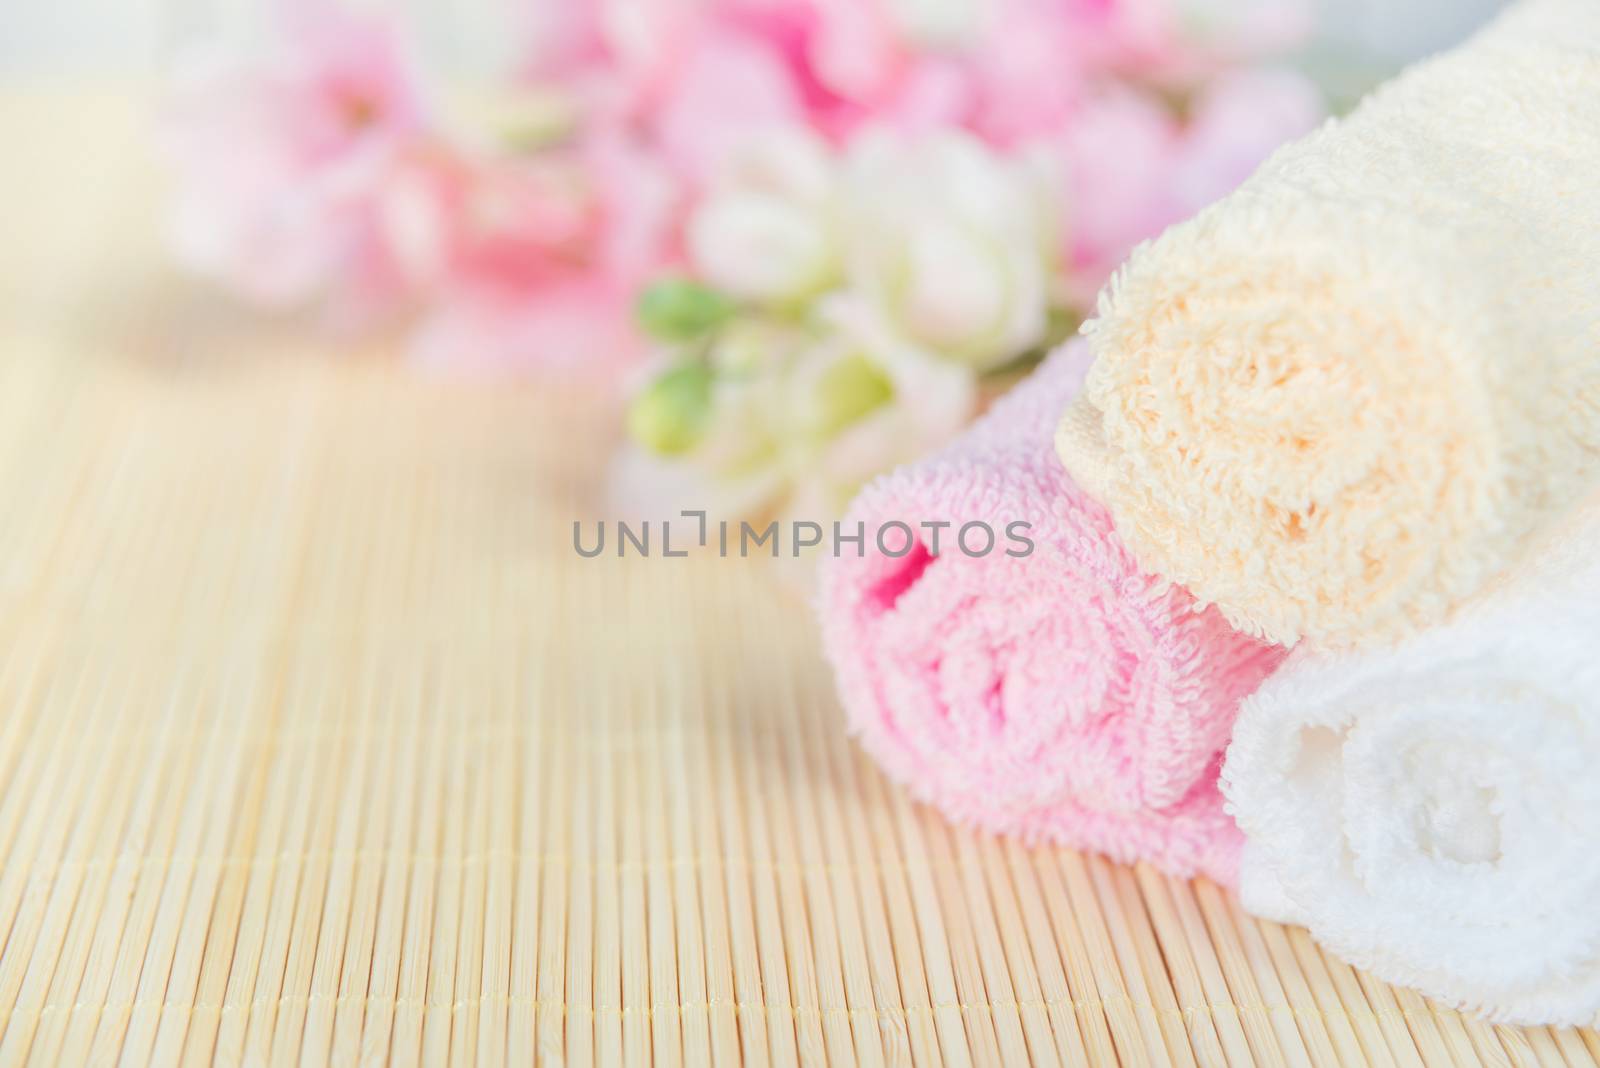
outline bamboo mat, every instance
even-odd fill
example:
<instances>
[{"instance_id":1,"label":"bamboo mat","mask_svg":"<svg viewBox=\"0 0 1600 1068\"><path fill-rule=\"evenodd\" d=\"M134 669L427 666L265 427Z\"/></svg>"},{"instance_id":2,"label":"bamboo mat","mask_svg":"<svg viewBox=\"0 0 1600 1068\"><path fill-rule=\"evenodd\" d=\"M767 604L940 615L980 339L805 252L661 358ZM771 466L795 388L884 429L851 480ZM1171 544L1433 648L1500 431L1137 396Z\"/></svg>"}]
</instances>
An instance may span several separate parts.
<instances>
[{"instance_id":1,"label":"bamboo mat","mask_svg":"<svg viewBox=\"0 0 1600 1068\"><path fill-rule=\"evenodd\" d=\"M952 829L886 783L845 737L804 605L760 565L715 559L579 560L569 544L609 445L613 413L589 391L419 381L382 352L312 351L298 332L224 309L162 269L136 100L11 96L0 103L0 138L29 146L0 182L9 238L0 260L0 1063L780 1064L1587 1065L1600 1064L1596 1033L1491 1027L1376 982L1322 954L1302 931L1252 921L1217 887Z\"/></svg>"}]
</instances>

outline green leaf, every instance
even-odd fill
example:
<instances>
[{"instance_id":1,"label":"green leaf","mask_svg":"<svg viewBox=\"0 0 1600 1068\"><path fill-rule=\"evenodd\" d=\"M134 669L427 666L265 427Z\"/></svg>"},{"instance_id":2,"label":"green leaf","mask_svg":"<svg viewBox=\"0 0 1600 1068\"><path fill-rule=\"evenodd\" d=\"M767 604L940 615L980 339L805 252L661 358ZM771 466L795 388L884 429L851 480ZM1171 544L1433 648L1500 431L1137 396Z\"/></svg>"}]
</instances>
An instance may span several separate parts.
<instances>
[{"instance_id":1,"label":"green leaf","mask_svg":"<svg viewBox=\"0 0 1600 1068\"><path fill-rule=\"evenodd\" d=\"M701 337L726 321L735 311L735 304L720 293L702 284L684 278L665 278L652 283L641 292L636 303L636 317L642 328L651 336L666 342L686 342Z\"/></svg>"}]
</instances>

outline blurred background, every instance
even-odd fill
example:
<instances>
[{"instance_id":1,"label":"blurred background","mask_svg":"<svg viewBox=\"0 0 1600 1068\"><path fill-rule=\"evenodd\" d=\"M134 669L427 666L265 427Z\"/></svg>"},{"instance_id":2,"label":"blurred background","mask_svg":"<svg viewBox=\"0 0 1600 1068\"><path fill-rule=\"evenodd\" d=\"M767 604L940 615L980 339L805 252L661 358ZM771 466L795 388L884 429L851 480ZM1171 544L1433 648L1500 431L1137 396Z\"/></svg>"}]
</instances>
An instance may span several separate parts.
<instances>
[{"instance_id":1,"label":"blurred background","mask_svg":"<svg viewBox=\"0 0 1600 1068\"><path fill-rule=\"evenodd\" d=\"M256 0L122 0L109 4L88 0L66 0L48 4L9 4L0 10L0 69L9 74L74 75L104 73L150 73L158 70L174 49L196 34L260 25L265 5ZM1495 0L1317 0L1322 14L1318 48L1332 55L1358 56L1379 63L1401 61L1454 42L1502 5ZM395 11L419 28L431 61L466 73L507 61L504 26L513 19L511 5L493 0L453 0L449 4L418 0L363 6Z\"/></svg>"},{"instance_id":2,"label":"blurred background","mask_svg":"<svg viewBox=\"0 0 1600 1068\"><path fill-rule=\"evenodd\" d=\"M283 326L340 350L371 340L400 366L458 377L599 383L613 444L599 451L584 511L655 519L695 505L732 518L829 520L868 478L938 448L1078 326L1106 277L1134 246L1228 192L1274 149L1341 111L1409 60L1456 43L1497 9L1499 0L1142 0L982 3L959 0L723 0L325 3L314 0L70 0L0 12L0 75L17 138L32 144L0 180L16 239L0 280L13 325L45 317L48 305L81 324L91 270L120 292L134 276L202 315L238 313L219 347L261 343ZM121 205L128 270L67 263L67 232L87 227L114 171Z\"/></svg>"}]
</instances>

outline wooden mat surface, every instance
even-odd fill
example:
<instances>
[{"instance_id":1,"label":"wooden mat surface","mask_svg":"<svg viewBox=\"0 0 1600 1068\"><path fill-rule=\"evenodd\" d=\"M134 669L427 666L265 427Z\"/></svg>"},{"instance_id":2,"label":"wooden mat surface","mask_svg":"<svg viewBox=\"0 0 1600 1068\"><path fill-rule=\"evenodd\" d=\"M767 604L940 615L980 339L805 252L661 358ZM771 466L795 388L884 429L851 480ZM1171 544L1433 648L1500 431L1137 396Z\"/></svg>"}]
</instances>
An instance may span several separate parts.
<instances>
[{"instance_id":1,"label":"wooden mat surface","mask_svg":"<svg viewBox=\"0 0 1600 1068\"><path fill-rule=\"evenodd\" d=\"M730 560L578 560L569 541L610 443L612 413L584 390L431 382L406 374L384 350L314 349L299 330L231 311L163 267L138 96L7 92L1 96L0 480L0 1063L667 1064L1320 1064L1590 1066L1600 1062L1593 1032L1492 1028L1376 982L1323 955L1302 931L1249 920L1228 893L1083 856L955 831L887 784L844 736L806 610L766 569Z\"/></svg>"}]
</instances>

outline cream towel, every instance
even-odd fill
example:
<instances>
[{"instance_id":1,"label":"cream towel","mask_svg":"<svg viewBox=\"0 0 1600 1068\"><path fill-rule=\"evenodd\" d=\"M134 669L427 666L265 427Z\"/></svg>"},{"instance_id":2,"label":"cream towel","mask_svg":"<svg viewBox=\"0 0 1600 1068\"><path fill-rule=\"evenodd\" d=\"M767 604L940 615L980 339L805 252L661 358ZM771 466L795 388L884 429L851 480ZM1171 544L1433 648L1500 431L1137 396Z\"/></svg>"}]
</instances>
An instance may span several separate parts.
<instances>
[{"instance_id":1,"label":"cream towel","mask_svg":"<svg viewBox=\"0 0 1600 1068\"><path fill-rule=\"evenodd\" d=\"M1572 528L1530 552L1531 565L1498 582L1451 623L1380 652L1297 653L1243 705L1223 771L1224 794L1246 838L1240 873L1241 900L1252 913L1304 925L1330 950L1382 978L1515 1024L1589 1024L1600 1010L1600 556L1600 514L1589 507Z\"/></svg>"},{"instance_id":2,"label":"cream towel","mask_svg":"<svg viewBox=\"0 0 1600 1068\"><path fill-rule=\"evenodd\" d=\"M1524 0L1458 50L1418 65L1375 93L1350 116L1282 149L1234 194L1135 252L1101 297L1098 318L1085 326L1098 360L1059 428L1057 449L1076 480L1104 501L1140 564L1217 604L1240 629L1287 644L1304 637L1329 646L1371 644L1439 620L1517 555L1531 533L1600 476L1600 0Z\"/></svg>"}]
</instances>

